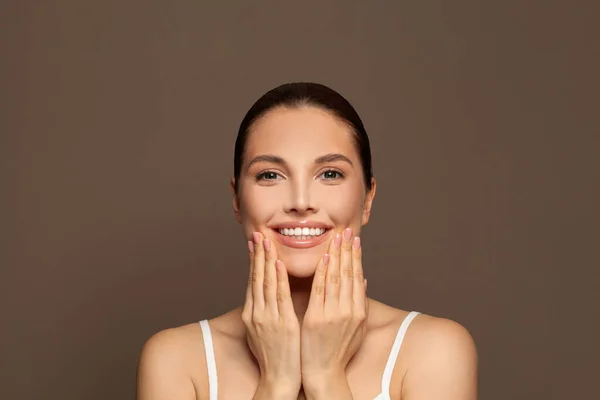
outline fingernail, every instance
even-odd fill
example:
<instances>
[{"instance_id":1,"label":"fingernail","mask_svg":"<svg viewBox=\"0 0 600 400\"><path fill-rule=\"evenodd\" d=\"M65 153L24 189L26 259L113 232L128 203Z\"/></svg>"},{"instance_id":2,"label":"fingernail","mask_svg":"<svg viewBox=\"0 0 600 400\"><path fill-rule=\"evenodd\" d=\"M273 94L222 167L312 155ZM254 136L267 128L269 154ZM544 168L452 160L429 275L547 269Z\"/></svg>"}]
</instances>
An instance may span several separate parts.
<instances>
[{"instance_id":1,"label":"fingernail","mask_svg":"<svg viewBox=\"0 0 600 400\"><path fill-rule=\"evenodd\" d=\"M352 229L350 228L346 228L343 233L344 234L344 238L348 241L350 241L352 236Z\"/></svg>"},{"instance_id":2,"label":"fingernail","mask_svg":"<svg viewBox=\"0 0 600 400\"><path fill-rule=\"evenodd\" d=\"M249 241L247 242L249 251L251 254L254 252L254 246L252 241Z\"/></svg>"},{"instance_id":3,"label":"fingernail","mask_svg":"<svg viewBox=\"0 0 600 400\"><path fill-rule=\"evenodd\" d=\"M341 239L342 239L340 234L336 234L335 238L334 239L334 246L336 247L340 247L341 245Z\"/></svg>"},{"instance_id":4,"label":"fingernail","mask_svg":"<svg viewBox=\"0 0 600 400\"><path fill-rule=\"evenodd\" d=\"M360 247L360 237L355 237L353 241L353 246L357 251Z\"/></svg>"},{"instance_id":5,"label":"fingernail","mask_svg":"<svg viewBox=\"0 0 600 400\"><path fill-rule=\"evenodd\" d=\"M270 251L271 245L269 239L264 239L263 243L265 251Z\"/></svg>"},{"instance_id":6,"label":"fingernail","mask_svg":"<svg viewBox=\"0 0 600 400\"><path fill-rule=\"evenodd\" d=\"M364 279L365 293L367 290L367 279Z\"/></svg>"},{"instance_id":7,"label":"fingernail","mask_svg":"<svg viewBox=\"0 0 600 400\"><path fill-rule=\"evenodd\" d=\"M327 253L323 255L323 261L324 265L328 265L330 257Z\"/></svg>"},{"instance_id":8,"label":"fingernail","mask_svg":"<svg viewBox=\"0 0 600 400\"><path fill-rule=\"evenodd\" d=\"M260 237L258 232L253 232L252 236L253 238L253 242L256 244L258 244L260 240Z\"/></svg>"}]
</instances>

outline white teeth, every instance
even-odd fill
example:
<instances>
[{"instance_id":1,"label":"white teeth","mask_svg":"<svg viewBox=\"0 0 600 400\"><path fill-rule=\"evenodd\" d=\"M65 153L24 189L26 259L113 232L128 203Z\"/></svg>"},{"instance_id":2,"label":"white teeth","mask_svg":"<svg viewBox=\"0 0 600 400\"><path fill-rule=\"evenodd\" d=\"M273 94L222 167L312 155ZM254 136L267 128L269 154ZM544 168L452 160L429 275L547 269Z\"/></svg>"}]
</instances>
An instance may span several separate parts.
<instances>
[{"instance_id":1,"label":"white teeth","mask_svg":"<svg viewBox=\"0 0 600 400\"><path fill-rule=\"evenodd\" d=\"M315 228L311 228L305 227L303 228L297 227L295 228L284 228L278 229L279 233L286 236L295 237L298 239L305 239L306 237L310 237L319 236L324 233L327 229Z\"/></svg>"}]
</instances>

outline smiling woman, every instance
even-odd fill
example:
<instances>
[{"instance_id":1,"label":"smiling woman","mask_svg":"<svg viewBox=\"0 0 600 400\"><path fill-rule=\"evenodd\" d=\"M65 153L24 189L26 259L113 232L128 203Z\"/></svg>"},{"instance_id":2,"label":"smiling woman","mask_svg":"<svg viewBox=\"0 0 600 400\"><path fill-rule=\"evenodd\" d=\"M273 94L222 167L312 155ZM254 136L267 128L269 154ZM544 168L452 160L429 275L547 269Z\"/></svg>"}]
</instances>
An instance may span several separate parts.
<instances>
[{"instance_id":1,"label":"smiling woman","mask_svg":"<svg viewBox=\"0 0 600 400\"><path fill-rule=\"evenodd\" d=\"M138 399L298 399L426 399L471 400L477 397L477 356L471 336L462 326L450 320L397 309L367 297L362 261L361 228L368 223L376 190L376 182L372 171L369 139L360 117L344 97L326 86L313 83L292 83L282 85L264 94L250 109L241 123L235 146L234 173L231 182L234 214L248 243L249 265L245 271L248 281L245 304L216 318L162 331L150 338L142 351L138 374Z\"/></svg>"}]
</instances>

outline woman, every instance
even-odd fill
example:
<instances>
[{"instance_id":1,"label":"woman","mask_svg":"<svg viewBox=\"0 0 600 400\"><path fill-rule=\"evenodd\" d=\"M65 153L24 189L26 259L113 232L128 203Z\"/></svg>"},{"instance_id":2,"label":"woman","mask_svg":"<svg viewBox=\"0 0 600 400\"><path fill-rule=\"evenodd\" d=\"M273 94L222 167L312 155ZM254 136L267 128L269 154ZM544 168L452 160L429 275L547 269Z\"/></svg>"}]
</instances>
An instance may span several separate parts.
<instances>
[{"instance_id":1,"label":"woman","mask_svg":"<svg viewBox=\"0 0 600 400\"><path fill-rule=\"evenodd\" d=\"M401 310L367 298L361 258L360 229L368 222L376 189L372 172L369 139L359 116L346 99L328 87L312 83L293 83L280 86L263 95L250 109L241 124L235 146L234 175L231 181L234 212L248 242L249 266L245 304L216 318L159 332L147 341L143 349L138 370L138 400L188 399L213 400L222 399L382 399L423 400L427 399L466 400L476 399L477 359L475 347L470 335L462 326L449 320Z\"/></svg>"}]
</instances>

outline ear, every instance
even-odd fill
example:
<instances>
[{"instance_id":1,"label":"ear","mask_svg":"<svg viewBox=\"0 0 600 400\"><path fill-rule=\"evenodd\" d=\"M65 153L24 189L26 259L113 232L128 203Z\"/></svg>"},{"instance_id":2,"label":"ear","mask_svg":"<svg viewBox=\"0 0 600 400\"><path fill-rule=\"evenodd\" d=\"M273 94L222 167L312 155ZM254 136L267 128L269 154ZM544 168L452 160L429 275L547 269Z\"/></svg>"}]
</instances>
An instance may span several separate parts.
<instances>
[{"instance_id":1,"label":"ear","mask_svg":"<svg viewBox=\"0 0 600 400\"><path fill-rule=\"evenodd\" d=\"M230 186L232 193L233 197L233 201L232 202L234 214L237 221L237 222L241 224L240 206L239 202L239 198L235 191L235 177L232 177L230 181Z\"/></svg>"},{"instance_id":2,"label":"ear","mask_svg":"<svg viewBox=\"0 0 600 400\"><path fill-rule=\"evenodd\" d=\"M372 206L376 191L376 181L373 176L371 179L371 190L368 192L366 194L363 210L362 219L362 226L366 225L370 219L371 211Z\"/></svg>"}]
</instances>

